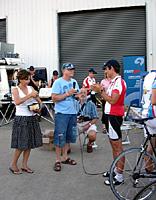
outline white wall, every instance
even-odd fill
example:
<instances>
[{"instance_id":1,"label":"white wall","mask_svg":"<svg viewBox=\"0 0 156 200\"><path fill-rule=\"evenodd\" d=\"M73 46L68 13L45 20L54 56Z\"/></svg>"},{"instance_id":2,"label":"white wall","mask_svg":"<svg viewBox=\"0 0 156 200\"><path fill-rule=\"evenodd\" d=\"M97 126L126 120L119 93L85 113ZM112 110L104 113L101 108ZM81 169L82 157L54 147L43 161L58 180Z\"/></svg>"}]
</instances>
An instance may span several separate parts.
<instances>
[{"instance_id":1,"label":"white wall","mask_svg":"<svg viewBox=\"0 0 156 200\"><path fill-rule=\"evenodd\" d=\"M32 65L37 66L46 66L49 70L50 74L53 69L57 69L59 61L58 50L57 13L61 12L83 10L103 8L132 6L143 5L147 5L147 60L149 69L156 68L156 24L153 19L156 19L156 0L0 0L0 18L5 18L7 15L8 23L7 29L8 27L7 43L15 43L15 51L19 53L24 58L26 62L26 66Z\"/></svg>"}]
</instances>

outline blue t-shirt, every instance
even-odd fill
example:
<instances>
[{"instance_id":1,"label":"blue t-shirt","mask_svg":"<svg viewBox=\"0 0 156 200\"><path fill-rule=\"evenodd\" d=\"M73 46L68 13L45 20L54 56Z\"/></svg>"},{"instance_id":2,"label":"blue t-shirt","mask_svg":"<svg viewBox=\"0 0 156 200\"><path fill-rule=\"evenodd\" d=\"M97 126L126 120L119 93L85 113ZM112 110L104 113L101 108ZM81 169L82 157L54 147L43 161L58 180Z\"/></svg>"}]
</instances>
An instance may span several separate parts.
<instances>
[{"instance_id":1,"label":"blue t-shirt","mask_svg":"<svg viewBox=\"0 0 156 200\"><path fill-rule=\"evenodd\" d=\"M69 96L62 100L55 103L55 113L70 114L74 114L78 113L76 111L76 101L74 97L75 96ZM62 78L60 78L56 80L55 81L52 87L52 94L63 94L67 92L71 89L73 88L73 84L75 81L75 89L79 91L79 87L77 81L75 79L71 79L68 81L67 81L61 77Z\"/></svg>"},{"instance_id":2,"label":"blue t-shirt","mask_svg":"<svg viewBox=\"0 0 156 200\"><path fill-rule=\"evenodd\" d=\"M155 80L152 86L152 89L156 89L156 80Z\"/></svg>"}]
</instances>

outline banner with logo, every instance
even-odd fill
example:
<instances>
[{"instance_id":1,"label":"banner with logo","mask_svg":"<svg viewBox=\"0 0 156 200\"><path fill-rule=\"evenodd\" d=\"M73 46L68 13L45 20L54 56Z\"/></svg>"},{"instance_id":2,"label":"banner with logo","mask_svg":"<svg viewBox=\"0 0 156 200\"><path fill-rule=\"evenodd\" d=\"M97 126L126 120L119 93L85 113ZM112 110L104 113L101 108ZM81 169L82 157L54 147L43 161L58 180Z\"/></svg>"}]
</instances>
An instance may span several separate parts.
<instances>
[{"instance_id":1,"label":"banner with logo","mask_svg":"<svg viewBox=\"0 0 156 200\"><path fill-rule=\"evenodd\" d=\"M126 81L127 86L127 90L125 102L125 106L126 105L140 106L141 96L142 81L141 78L142 78L141 75L145 70L145 56L124 56L123 59L124 77L125 82Z\"/></svg>"}]
</instances>

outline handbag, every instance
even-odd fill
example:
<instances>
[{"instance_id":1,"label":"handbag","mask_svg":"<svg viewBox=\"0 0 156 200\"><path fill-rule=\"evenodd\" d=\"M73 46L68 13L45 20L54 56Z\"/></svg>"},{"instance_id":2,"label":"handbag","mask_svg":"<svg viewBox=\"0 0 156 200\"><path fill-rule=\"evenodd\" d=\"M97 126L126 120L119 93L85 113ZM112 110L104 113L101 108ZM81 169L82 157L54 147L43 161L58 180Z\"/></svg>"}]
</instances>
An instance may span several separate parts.
<instances>
[{"instance_id":1,"label":"handbag","mask_svg":"<svg viewBox=\"0 0 156 200\"><path fill-rule=\"evenodd\" d=\"M34 112L39 110L40 108L40 104L38 103L33 103L29 105L28 104L28 108L29 110Z\"/></svg>"}]
</instances>

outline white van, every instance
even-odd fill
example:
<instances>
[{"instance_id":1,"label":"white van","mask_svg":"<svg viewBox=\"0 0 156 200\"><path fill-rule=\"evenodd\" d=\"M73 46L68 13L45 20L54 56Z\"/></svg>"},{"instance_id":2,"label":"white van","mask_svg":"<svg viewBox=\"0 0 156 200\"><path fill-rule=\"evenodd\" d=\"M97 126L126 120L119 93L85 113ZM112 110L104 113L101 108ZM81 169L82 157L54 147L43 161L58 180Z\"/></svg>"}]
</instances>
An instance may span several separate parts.
<instances>
[{"instance_id":1,"label":"white van","mask_svg":"<svg viewBox=\"0 0 156 200\"><path fill-rule=\"evenodd\" d=\"M18 70L20 67L16 65L17 66L5 65L0 65L0 101L5 99L5 95L7 94L11 94L11 87L13 84L12 85L13 81L13 78L14 72Z\"/></svg>"}]
</instances>

